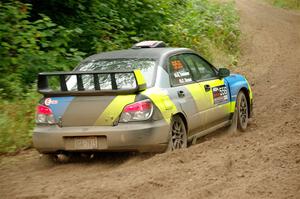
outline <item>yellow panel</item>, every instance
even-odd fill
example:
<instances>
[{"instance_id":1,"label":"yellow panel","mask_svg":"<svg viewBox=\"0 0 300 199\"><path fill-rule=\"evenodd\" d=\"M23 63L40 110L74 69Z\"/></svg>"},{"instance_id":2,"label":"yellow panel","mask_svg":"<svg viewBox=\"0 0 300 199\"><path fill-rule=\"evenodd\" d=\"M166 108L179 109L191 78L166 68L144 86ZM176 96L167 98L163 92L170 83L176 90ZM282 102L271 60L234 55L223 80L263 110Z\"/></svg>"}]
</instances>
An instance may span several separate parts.
<instances>
[{"instance_id":1,"label":"yellow panel","mask_svg":"<svg viewBox=\"0 0 300 199\"><path fill-rule=\"evenodd\" d=\"M236 102L235 101L231 101L230 104L230 113L234 113L235 111Z\"/></svg>"},{"instance_id":2,"label":"yellow panel","mask_svg":"<svg viewBox=\"0 0 300 199\"><path fill-rule=\"evenodd\" d=\"M224 79L220 80L221 79L217 79L213 80L210 80L203 82L191 84L185 86L189 91L191 94L197 106L198 111L208 110L210 108L214 107L214 101L212 93L212 88L217 86L224 85ZM205 91L204 86L205 85L209 85L211 89L209 91Z\"/></svg>"},{"instance_id":3,"label":"yellow panel","mask_svg":"<svg viewBox=\"0 0 300 199\"><path fill-rule=\"evenodd\" d=\"M247 83L249 91L249 97L251 101L253 97L253 95L252 90L247 80Z\"/></svg>"},{"instance_id":4,"label":"yellow panel","mask_svg":"<svg viewBox=\"0 0 300 199\"><path fill-rule=\"evenodd\" d=\"M97 120L96 119L95 125L112 125L112 124L119 116L123 110L124 107L129 104L134 102L135 98L135 95L119 95L118 97L117 95L107 107Z\"/></svg>"},{"instance_id":5,"label":"yellow panel","mask_svg":"<svg viewBox=\"0 0 300 199\"><path fill-rule=\"evenodd\" d=\"M212 88L215 87L222 85L224 85L224 79L214 79L216 80L211 80L203 83L203 85L208 84L209 84L211 89L210 90L210 91L206 93L209 93L211 103L214 104L214 101L212 92Z\"/></svg>"},{"instance_id":6,"label":"yellow panel","mask_svg":"<svg viewBox=\"0 0 300 199\"><path fill-rule=\"evenodd\" d=\"M224 85L224 79L217 79L213 80L207 81L211 87L211 88L214 87L222 85Z\"/></svg>"},{"instance_id":7,"label":"yellow panel","mask_svg":"<svg viewBox=\"0 0 300 199\"><path fill-rule=\"evenodd\" d=\"M177 109L175 105L166 93L165 93L161 90L157 88L153 88L147 90L142 93L150 98L160 111L162 114L164 118L167 123L170 123L172 115L177 113Z\"/></svg>"},{"instance_id":8,"label":"yellow panel","mask_svg":"<svg viewBox=\"0 0 300 199\"><path fill-rule=\"evenodd\" d=\"M146 83L146 82L144 78L144 77L139 69L135 70L134 71L134 72L137 82L139 86L147 84Z\"/></svg>"},{"instance_id":9,"label":"yellow panel","mask_svg":"<svg viewBox=\"0 0 300 199\"><path fill-rule=\"evenodd\" d=\"M201 83L193 83L195 84L190 84L185 86L188 90L192 96L196 104L198 112L199 111L206 110L210 108L211 107L211 103L208 101L210 93L209 92L205 92L203 86L202 87Z\"/></svg>"}]
</instances>

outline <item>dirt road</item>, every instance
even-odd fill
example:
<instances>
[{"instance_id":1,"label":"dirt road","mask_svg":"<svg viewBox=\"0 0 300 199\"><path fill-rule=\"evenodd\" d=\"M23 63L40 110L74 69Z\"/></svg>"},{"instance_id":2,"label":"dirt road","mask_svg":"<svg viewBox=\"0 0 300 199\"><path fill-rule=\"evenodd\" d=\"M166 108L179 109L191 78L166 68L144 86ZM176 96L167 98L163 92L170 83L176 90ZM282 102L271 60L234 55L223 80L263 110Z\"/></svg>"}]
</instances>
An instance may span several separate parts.
<instances>
[{"instance_id":1,"label":"dirt road","mask_svg":"<svg viewBox=\"0 0 300 199\"><path fill-rule=\"evenodd\" d=\"M300 14L295 12L272 8L271 6L259 4L253 0L237 0L237 6L240 12L243 37L242 42L242 54L240 63L241 67L234 70L247 76L253 86L255 101L255 117L246 133L233 134L220 132L201 140L201 143L184 150L165 154L136 156L128 154L116 155L101 155L92 161L76 162L65 164L45 164L34 150L24 152L14 157L2 157L0 165L0 198L300 198Z\"/></svg>"}]
</instances>

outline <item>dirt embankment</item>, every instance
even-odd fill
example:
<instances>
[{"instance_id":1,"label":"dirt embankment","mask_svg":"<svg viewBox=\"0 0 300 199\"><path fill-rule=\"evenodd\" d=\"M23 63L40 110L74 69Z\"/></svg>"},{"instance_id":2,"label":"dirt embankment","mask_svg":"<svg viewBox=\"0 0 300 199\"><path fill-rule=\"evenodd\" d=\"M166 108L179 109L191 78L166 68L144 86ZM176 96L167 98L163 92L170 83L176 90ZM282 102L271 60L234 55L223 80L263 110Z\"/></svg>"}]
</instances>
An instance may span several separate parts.
<instances>
[{"instance_id":1,"label":"dirt embankment","mask_svg":"<svg viewBox=\"0 0 300 199\"><path fill-rule=\"evenodd\" d=\"M33 151L27 151L14 157L1 158L0 169L0 198L300 198L300 14L260 4L252 0L238 0L237 5L241 18L241 26L243 35L242 48L241 67L234 70L247 76L252 83L255 97L255 116L247 132L234 135L220 132L201 140L201 143L185 150L152 156L112 155L102 155L93 161L79 162L59 165L55 164L42 164L37 153Z\"/></svg>"}]
</instances>

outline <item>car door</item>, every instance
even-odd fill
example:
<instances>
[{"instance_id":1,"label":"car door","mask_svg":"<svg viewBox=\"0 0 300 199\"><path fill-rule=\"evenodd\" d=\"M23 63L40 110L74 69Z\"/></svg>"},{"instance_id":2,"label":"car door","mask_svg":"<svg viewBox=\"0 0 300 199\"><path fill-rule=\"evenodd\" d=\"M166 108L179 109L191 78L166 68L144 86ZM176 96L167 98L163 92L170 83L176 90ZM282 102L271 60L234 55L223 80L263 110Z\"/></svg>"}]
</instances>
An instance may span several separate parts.
<instances>
[{"instance_id":1,"label":"car door","mask_svg":"<svg viewBox=\"0 0 300 199\"><path fill-rule=\"evenodd\" d=\"M174 55L169 58L168 70L170 78L171 87L170 92L172 95L174 100L176 100L185 114L188 121L189 129L189 134L192 135L200 129L204 127L205 125L207 111L211 106L210 100L211 100L209 95L207 95L204 89L197 81L199 77L199 71L195 67L189 68L186 62L182 59L182 55L180 54L178 55Z\"/></svg>"},{"instance_id":2,"label":"car door","mask_svg":"<svg viewBox=\"0 0 300 199\"><path fill-rule=\"evenodd\" d=\"M191 53L182 54L180 58L184 60L188 67L198 75L195 78L199 87L200 92L202 92L198 102L196 102L200 104L199 114L201 118L202 126L201 124L201 129L205 129L226 121L229 120L230 112L230 103L229 97L228 86L224 79L220 79L217 74L217 70L210 64L205 60L199 56Z\"/></svg>"}]
</instances>

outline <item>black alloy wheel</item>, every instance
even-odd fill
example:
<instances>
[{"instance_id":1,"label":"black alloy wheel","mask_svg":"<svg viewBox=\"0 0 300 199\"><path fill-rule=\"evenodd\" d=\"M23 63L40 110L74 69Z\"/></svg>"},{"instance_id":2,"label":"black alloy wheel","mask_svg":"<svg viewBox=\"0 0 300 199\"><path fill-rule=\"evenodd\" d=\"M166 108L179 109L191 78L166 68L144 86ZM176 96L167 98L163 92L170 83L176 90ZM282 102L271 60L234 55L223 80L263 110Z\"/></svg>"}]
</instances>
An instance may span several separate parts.
<instances>
[{"instance_id":1,"label":"black alloy wheel","mask_svg":"<svg viewBox=\"0 0 300 199\"><path fill-rule=\"evenodd\" d=\"M238 94L237 101L237 118L238 116L237 126L239 130L244 131L246 130L248 123L248 106L247 99L243 91Z\"/></svg>"},{"instance_id":2,"label":"black alloy wheel","mask_svg":"<svg viewBox=\"0 0 300 199\"><path fill-rule=\"evenodd\" d=\"M169 145L167 151L171 151L179 149L186 148L187 146L187 141L186 128L184 123L181 117L179 116L174 116L172 119L170 127L170 136Z\"/></svg>"}]
</instances>

